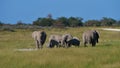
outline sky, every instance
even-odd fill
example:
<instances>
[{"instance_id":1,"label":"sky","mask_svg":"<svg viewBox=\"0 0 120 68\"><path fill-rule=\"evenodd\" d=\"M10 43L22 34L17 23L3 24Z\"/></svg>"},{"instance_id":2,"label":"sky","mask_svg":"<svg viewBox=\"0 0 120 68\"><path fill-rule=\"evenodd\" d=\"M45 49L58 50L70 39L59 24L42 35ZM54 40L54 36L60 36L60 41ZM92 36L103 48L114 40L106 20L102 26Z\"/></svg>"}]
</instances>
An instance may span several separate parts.
<instances>
[{"instance_id":1,"label":"sky","mask_svg":"<svg viewBox=\"0 0 120 68\"><path fill-rule=\"evenodd\" d=\"M92 19L100 20L101 19L104 17L112 18L116 20L120 20L120 0L0 0L0 21L4 23L8 23L13 24L17 23L18 21L22 21L24 23L31 23L36 20L40 17L45 17L49 14L51 14L54 19L58 18L63 16L68 18L69 17L73 16L74 17L81 17L85 20L84 21Z\"/></svg>"}]
</instances>

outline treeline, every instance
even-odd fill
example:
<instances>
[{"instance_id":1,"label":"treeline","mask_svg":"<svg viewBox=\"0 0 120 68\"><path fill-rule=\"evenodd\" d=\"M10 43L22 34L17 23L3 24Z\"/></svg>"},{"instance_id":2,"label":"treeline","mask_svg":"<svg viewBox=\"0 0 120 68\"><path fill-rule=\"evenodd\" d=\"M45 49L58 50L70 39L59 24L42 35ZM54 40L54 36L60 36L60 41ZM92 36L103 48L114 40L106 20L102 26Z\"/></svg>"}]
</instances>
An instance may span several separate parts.
<instances>
[{"instance_id":1,"label":"treeline","mask_svg":"<svg viewBox=\"0 0 120 68\"><path fill-rule=\"evenodd\" d=\"M68 18L64 17L60 17L56 19L54 19L47 17L49 18L39 18L33 22L33 25L44 26L53 26L57 27L55 26L60 27L60 26L69 27L75 27L88 26L120 26L120 21L118 21L112 18L103 17L101 20L88 20L84 22L83 23L83 18L79 17L70 17Z\"/></svg>"},{"instance_id":2,"label":"treeline","mask_svg":"<svg viewBox=\"0 0 120 68\"><path fill-rule=\"evenodd\" d=\"M68 17L70 18L64 17L60 17L56 19L53 19L51 14L47 14L49 15L47 17L39 18L31 23L31 24L24 23L21 21L19 21L15 24L7 24L0 22L0 29L3 28L2 25L3 27L4 25L4 28L9 27L18 28L22 29L22 28L26 29L27 28L33 28L48 27L80 27L91 26L89 27L94 26L98 26L96 27L101 26L120 26L120 20L116 20L112 18L104 17L102 19L98 20L88 20L83 22L83 18L79 17Z\"/></svg>"},{"instance_id":3,"label":"treeline","mask_svg":"<svg viewBox=\"0 0 120 68\"><path fill-rule=\"evenodd\" d=\"M53 19L51 14L47 14L49 15L45 18L38 18L37 20L33 21L32 25L43 26L47 26L62 27L74 27L89 26L120 26L120 20L116 20L112 18L103 17L102 19L98 20L88 20L83 22L83 18L79 17L68 17L70 18L64 17L60 17L56 19Z\"/></svg>"}]
</instances>

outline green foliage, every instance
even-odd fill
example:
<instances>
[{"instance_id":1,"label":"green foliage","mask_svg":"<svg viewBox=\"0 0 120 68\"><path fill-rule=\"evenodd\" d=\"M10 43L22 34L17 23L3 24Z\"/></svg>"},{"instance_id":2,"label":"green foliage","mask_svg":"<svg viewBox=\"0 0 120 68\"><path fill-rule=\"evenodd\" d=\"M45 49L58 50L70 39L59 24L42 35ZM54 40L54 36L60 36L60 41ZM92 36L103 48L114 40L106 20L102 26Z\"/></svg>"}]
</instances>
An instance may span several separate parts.
<instances>
[{"instance_id":1,"label":"green foliage","mask_svg":"<svg viewBox=\"0 0 120 68\"><path fill-rule=\"evenodd\" d=\"M85 22L85 26L114 26L118 24L117 21L111 18L104 17L100 20L89 20Z\"/></svg>"},{"instance_id":2,"label":"green foliage","mask_svg":"<svg viewBox=\"0 0 120 68\"><path fill-rule=\"evenodd\" d=\"M64 26L73 27L84 26L82 25L87 26L118 26L119 23L120 22L112 18L103 17L101 20L87 20L86 22L82 22L83 18L75 17L68 17L70 18L62 17L57 18L59 19L45 18L38 18L38 20L33 22L33 24L35 24L41 26L53 26L53 25L57 26L55 25L59 26L57 25Z\"/></svg>"},{"instance_id":3,"label":"green foliage","mask_svg":"<svg viewBox=\"0 0 120 68\"><path fill-rule=\"evenodd\" d=\"M71 27L83 26L82 21L84 19L80 18L75 17L77 18L74 17L71 17L67 20L69 21Z\"/></svg>"},{"instance_id":4,"label":"green foliage","mask_svg":"<svg viewBox=\"0 0 120 68\"><path fill-rule=\"evenodd\" d=\"M59 22L65 26L69 26L70 25L67 18L65 17L61 17L57 19L57 22Z\"/></svg>"},{"instance_id":5,"label":"green foliage","mask_svg":"<svg viewBox=\"0 0 120 68\"><path fill-rule=\"evenodd\" d=\"M52 19L51 15L48 15L47 18L38 18L35 22L34 20L33 25L44 26L59 26L72 27L83 26L83 21L82 23L83 18L73 17L68 18L64 17L60 17L56 19Z\"/></svg>"},{"instance_id":6,"label":"green foliage","mask_svg":"<svg viewBox=\"0 0 120 68\"><path fill-rule=\"evenodd\" d=\"M100 26L100 21L96 20L89 20L85 22L85 26Z\"/></svg>"},{"instance_id":7,"label":"green foliage","mask_svg":"<svg viewBox=\"0 0 120 68\"><path fill-rule=\"evenodd\" d=\"M33 22L33 25L44 26L51 26L53 24L54 20L50 18L38 18L37 20Z\"/></svg>"},{"instance_id":8,"label":"green foliage","mask_svg":"<svg viewBox=\"0 0 120 68\"><path fill-rule=\"evenodd\" d=\"M101 26L111 26L116 23L116 20L115 20L111 18L103 17L103 19L101 21Z\"/></svg>"},{"instance_id":9,"label":"green foliage","mask_svg":"<svg viewBox=\"0 0 120 68\"><path fill-rule=\"evenodd\" d=\"M0 31L6 31L15 32L14 28L11 27L11 25L3 25L5 26L1 26Z\"/></svg>"},{"instance_id":10,"label":"green foliage","mask_svg":"<svg viewBox=\"0 0 120 68\"><path fill-rule=\"evenodd\" d=\"M53 19L51 14L48 14L47 17L41 17L34 21L32 21L34 22L30 24L24 23L21 21L16 22L18 23L11 25L14 26L16 27L14 28L21 28L19 29L25 28L29 28L29 25L31 27L32 26L43 27L47 27L45 26L49 27L53 26L51 27L61 27L59 28L68 27L74 27L89 26L98 26L96 27L101 26L120 26L120 20L116 20L112 18L104 17L102 19L98 20L93 20L95 19L91 20L87 20L84 22L83 23L83 18L79 17L70 17L68 18L63 16L61 17L56 18L58 19ZM2 26L7 25L7 24L0 22L0 26Z\"/></svg>"},{"instance_id":11,"label":"green foliage","mask_svg":"<svg viewBox=\"0 0 120 68\"><path fill-rule=\"evenodd\" d=\"M21 21L19 21L15 24L18 26L23 25L27 25Z\"/></svg>"}]
</instances>

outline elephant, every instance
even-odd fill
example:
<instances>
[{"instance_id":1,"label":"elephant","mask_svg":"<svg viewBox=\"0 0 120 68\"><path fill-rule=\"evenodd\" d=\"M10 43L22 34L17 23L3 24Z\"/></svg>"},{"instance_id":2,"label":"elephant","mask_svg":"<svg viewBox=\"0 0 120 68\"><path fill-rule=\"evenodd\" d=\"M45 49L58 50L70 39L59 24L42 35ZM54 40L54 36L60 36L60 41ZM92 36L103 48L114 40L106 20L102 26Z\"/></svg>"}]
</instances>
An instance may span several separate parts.
<instances>
[{"instance_id":1,"label":"elephant","mask_svg":"<svg viewBox=\"0 0 120 68\"><path fill-rule=\"evenodd\" d=\"M45 31L35 31L32 33L32 37L34 38L36 45L37 50L38 49L41 48L42 50L43 46L44 42L45 43L47 35Z\"/></svg>"},{"instance_id":2,"label":"elephant","mask_svg":"<svg viewBox=\"0 0 120 68\"><path fill-rule=\"evenodd\" d=\"M91 46L96 46L96 43L98 43L99 35L99 33L95 30L91 30L84 32L82 38L83 36L83 41L85 48L87 43L88 45L88 43L91 44L93 45Z\"/></svg>"},{"instance_id":3,"label":"elephant","mask_svg":"<svg viewBox=\"0 0 120 68\"><path fill-rule=\"evenodd\" d=\"M60 35L51 35L49 39L49 43L48 43L47 47L52 48L56 45L56 47L60 47L61 45L62 36Z\"/></svg>"},{"instance_id":4,"label":"elephant","mask_svg":"<svg viewBox=\"0 0 120 68\"><path fill-rule=\"evenodd\" d=\"M79 48L80 44L80 40L76 37L73 37L72 39L67 42L68 43L68 47L71 47L71 45L78 46Z\"/></svg>"},{"instance_id":5,"label":"elephant","mask_svg":"<svg viewBox=\"0 0 120 68\"><path fill-rule=\"evenodd\" d=\"M70 34L64 34L63 36L62 34L62 38L61 45L64 47L68 47L68 43L66 43L74 37Z\"/></svg>"},{"instance_id":6,"label":"elephant","mask_svg":"<svg viewBox=\"0 0 120 68\"><path fill-rule=\"evenodd\" d=\"M48 48L52 48L56 45L58 48L59 46L59 42L55 40L53 40L51 39L48 44L47 46Z\"/></svg>"}]
</instances>

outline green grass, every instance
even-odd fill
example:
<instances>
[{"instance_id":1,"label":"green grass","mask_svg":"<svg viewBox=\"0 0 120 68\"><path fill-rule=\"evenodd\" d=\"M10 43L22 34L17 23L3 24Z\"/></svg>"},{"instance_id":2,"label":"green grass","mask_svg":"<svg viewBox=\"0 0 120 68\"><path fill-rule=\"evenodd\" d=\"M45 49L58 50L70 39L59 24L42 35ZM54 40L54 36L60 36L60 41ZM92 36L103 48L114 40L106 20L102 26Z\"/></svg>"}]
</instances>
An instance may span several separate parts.
<instances>
[{"instance_id":1,"label":"green grass","mask_svg":"<svg viewBox=\"0 0 120 68\"><path fill-rule=\"evenodd\" d=\"M31 33L34 31L32 30L14 30L17 32L8 32L6 31L0 32L0 68L120 68L120 32L103 31L103 30L93 27L84 27L80 28L70 28L64 29L48 28L44 29L46 31L48 36L47 37L46 44L45 42L44 47L42 50L32 51L15 51L15 49L26 48L35 48L35 44L33 38L32 40ZM64 33L69 33L80 38L81 44L79 48L78 47L64 48L51 48L53 49L46 48L46 45L48 41L49 36L52 34L66 34ZM95 46L97 47L93 47L90 45L87 46L89 47L84 47L82 41L82 33L89 29L95 29L99 31L100 35L99 43ZM43 29L39 29L39 30L43 30Z\"/></svg>"}]
</instances>

